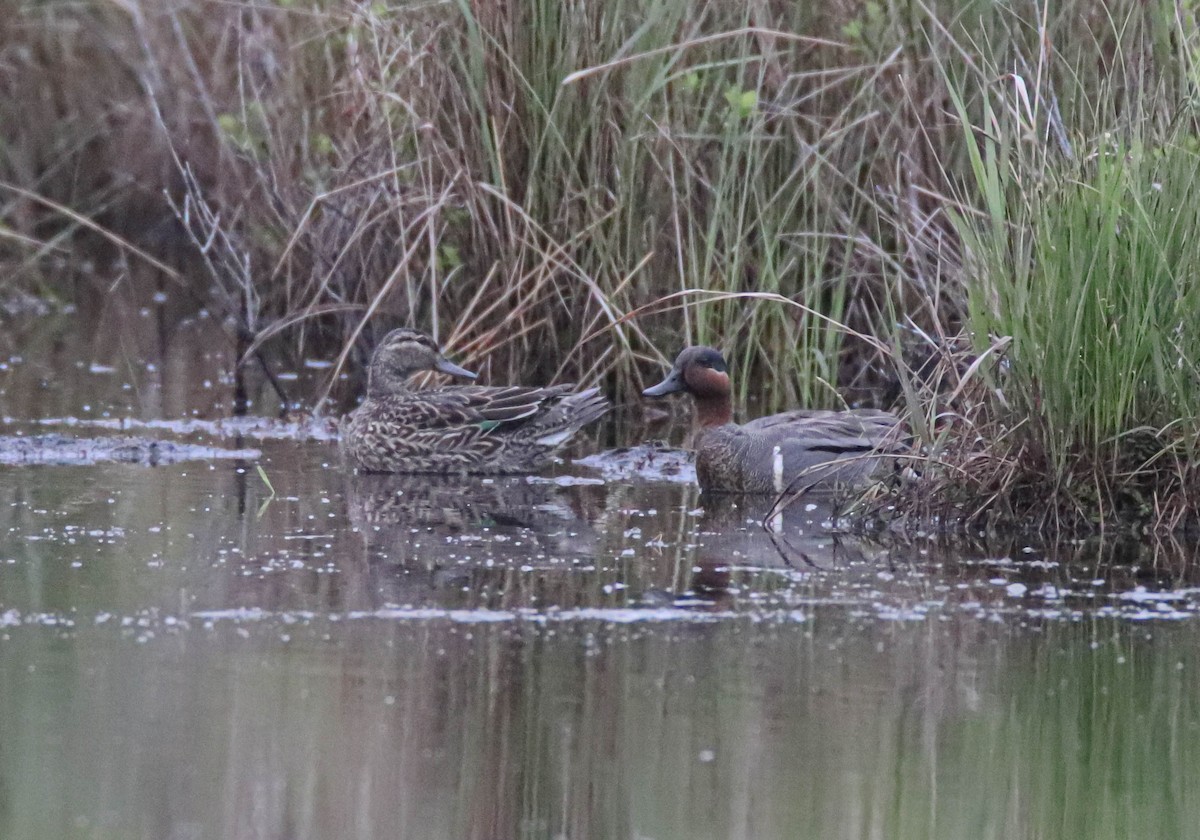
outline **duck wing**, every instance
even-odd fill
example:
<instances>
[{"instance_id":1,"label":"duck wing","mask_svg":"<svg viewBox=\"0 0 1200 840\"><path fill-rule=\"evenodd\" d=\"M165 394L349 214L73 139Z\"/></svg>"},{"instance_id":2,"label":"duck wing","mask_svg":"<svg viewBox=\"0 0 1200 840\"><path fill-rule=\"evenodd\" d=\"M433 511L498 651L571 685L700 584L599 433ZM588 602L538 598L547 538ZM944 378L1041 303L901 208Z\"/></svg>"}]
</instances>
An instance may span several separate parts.
<instances>
[{"instance_id":1,"label":"duck wing","mask_svg":"<svg viewBox=\"0 0 1200 840\"><path fill-rule=\"evenodd\" d=\"M461 386L414 393L418 396L405 406L405 418L414 428L431 429L445 429L460 426L476 427L480 432L488 432L499 427L514 428L521 421L534 417L549 404L571 391L571 384L547 387L507 386Z\"/></svg>"},{"instance_id":2,"label":"duck wing","mask_svg":"<svg viewBox=\"0 0 1200 840\"><path fill-rule=\"evenodd\" d=\"M758 418L743 424L742 428L748 431L786 438L826 438L832 440L843 438L865 438L879 441L892 436L901 425L898 417L890 412L868 409L848 411L814 410L799 410Z\"/></svg>"},{"instance_id":3,"label":"duck wing","mask_svg":"<svg viewBox=\"0 0 1200 840\"><path fill-rule=\"evenodd\" d=\"M756 434L764 443L763 452L770 451L774 489L779 492L788 487L817 486L838 484L855 485L877 474L884 463L893 463L886 458L906 449L908 435L898 417L888 412L870 410L852 411L806 411L765 418Z\"/></svg>"}]
</instances>

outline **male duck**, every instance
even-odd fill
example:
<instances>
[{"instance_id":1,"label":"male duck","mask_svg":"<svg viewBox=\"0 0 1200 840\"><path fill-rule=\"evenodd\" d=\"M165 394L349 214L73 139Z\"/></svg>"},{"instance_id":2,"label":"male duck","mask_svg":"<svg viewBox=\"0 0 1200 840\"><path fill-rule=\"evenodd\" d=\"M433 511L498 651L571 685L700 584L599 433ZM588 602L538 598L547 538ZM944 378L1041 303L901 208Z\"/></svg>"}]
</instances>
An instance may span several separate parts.
<instances>
[{"instance_id":1,"label":"male duck","mask_svg":"<svg viewBox=\"0 0 1200 840\"><path fill-rule=\"evenodd\" d=\"M387 334L373 354L369 369L366 400L341 422L341 446L351 462L361 470L371 472L426 473L518 473L536 470L549 462L555 450L583 426L604 415L610 403L595 388L572 393L573 386L523 387L452 386L413 391L406 382L410 375L428 369L473 380L477 375L448 361L430 337L413 329L399 328Z\"/></svg>"},{"instance_id":2,"label":"male duck","mask_svg":"<svg viewBox=\"0 0 1200 840\"><path fill-rule=\"evenodd\" d=\"M893 459L906 435L898 418L890 412L864 409L842 411L800 410L759 418L740 426L732 422L731 387L726 363L721 353L711 347L697 346L682 350L665 380L643 392L645 396L658 397L685 390L694 397L699 428L695 441L697 478L702 490L719 492L768 493L863 484L894 463Z\"/></svg>"}]
</instances>

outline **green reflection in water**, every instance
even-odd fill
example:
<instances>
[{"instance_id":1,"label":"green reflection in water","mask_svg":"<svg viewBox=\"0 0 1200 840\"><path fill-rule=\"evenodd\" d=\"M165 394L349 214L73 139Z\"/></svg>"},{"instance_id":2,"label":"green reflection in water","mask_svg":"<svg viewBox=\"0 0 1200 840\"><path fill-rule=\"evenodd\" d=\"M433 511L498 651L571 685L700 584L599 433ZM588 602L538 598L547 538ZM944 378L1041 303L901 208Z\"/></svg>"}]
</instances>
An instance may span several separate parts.
<instances>
[{"instance_id":1,"label":"green reflection in water","mask_svg":"<svg viewBox=\"0 0 1200 840\"><path fill-rule=\"evenodd\" d=\"M1193 792L1200 781L1195 636L1191 628L1048 623L1035 633L963 621L850 627L834 608L822 608L807 623L776 626L730 621L707 625L568 626L320 621L299 625L218 623L162 635L142 645L110 628L89 628L66 640L44 627L12 628L0 664L0 826L5 837L833 837L948 838L1185 836L1200 820Z\"/></svg>"}]
</instances>

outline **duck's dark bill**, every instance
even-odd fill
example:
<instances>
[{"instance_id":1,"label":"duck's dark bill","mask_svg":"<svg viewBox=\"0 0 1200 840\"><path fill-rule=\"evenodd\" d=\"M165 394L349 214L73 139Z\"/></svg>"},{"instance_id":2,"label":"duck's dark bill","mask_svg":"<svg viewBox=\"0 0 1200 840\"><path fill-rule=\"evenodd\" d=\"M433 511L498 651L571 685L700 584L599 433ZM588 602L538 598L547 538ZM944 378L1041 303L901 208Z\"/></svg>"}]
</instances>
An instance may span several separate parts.
<instances>
[{"instance_id":1,"label":"duck's dark bill","mask_svg":"<svg viewBox=\"0 0 1200 840\"><path fill-rule=\"evenodd\" d=\"M653 397L663 396L680 391L684 390L685 386L681 378L677 372L674 371L662 382L643 391L643 395Z\"/></svg>"},{"instance_id":2,"label":"duck's dark bill","mask_svg":"<svg viewBox=\"0 0 1200 840\"><path fill-rule=\"evenodd\" d=\"M441 357L434 368L438 371L450 375L473 379L477 378L477 374L460 367Z\"/></svg>"}]
</instances>

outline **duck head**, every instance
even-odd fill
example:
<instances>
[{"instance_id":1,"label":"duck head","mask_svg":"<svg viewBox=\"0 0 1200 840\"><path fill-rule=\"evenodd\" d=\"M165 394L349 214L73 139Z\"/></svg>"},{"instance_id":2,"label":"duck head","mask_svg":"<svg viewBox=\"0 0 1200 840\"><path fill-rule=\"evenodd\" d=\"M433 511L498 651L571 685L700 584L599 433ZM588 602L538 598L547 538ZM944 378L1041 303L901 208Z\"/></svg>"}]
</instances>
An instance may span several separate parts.
<instances>
[{"instance_id":1,"label":"duck head","mask_svg":"<svg viewBox=\"0 0 1200 840\"><path fill-rule=\"evenodd\" d=\"M407 378L416 373L429 370L475 380L477 374L456 365L447 360L431 337L418 331L407 328L398 328L388 333L373 352L368 375L368 396L380 396L405 390Z\"/></svg>"},{"instance_id":2,"label":"duck head","mask_svg":"<svg viewBox=\"0 0 1200 840\"><path fill-rule=\"evenodd\" d=\"M682 391L692 395L697 405L697 415L701 426L720 426L732 421L731 397L731 386L726 362L720 352L713 348L704 346L688 347L680 353L667 377L660 383L643 391L643 396L660 397Z\"/></svg>"}]
</instances>

